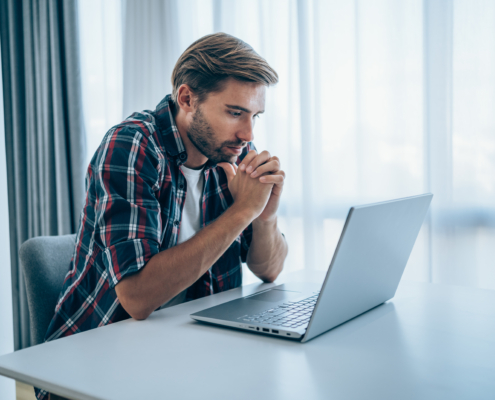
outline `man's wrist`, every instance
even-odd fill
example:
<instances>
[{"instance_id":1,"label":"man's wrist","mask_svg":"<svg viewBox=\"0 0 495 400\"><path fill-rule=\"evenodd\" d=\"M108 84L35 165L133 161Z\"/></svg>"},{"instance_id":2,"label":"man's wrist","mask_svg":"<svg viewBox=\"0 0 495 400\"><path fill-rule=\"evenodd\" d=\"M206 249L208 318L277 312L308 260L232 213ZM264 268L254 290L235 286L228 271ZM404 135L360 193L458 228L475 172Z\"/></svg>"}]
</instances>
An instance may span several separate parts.
<instances>
[{"instance_id":1,"label":"man's wrist","mask_svg":"<svg viewBox=\"0 0 495 400\"><path fill-rule=\"evenodd\" d=\"M253 227L253 228L257 229L261 229L265 230L270 228L275 229L277 228L277 217L276 215L267 220L263 220L259 218L260 217L256 218L252 221Z\"/></svg>"},{"instance_id":2,"label":"man's wrist","mask_svg":"<svg viewBox=\"0 0 495 400\"><path fill-rule=\"evenodd\" d=\"M242 221L245 226L247 226L256 218L256 214L250 210L239 206L235 203L229 208L229 211Z\"/></svg>"}]
</instances>

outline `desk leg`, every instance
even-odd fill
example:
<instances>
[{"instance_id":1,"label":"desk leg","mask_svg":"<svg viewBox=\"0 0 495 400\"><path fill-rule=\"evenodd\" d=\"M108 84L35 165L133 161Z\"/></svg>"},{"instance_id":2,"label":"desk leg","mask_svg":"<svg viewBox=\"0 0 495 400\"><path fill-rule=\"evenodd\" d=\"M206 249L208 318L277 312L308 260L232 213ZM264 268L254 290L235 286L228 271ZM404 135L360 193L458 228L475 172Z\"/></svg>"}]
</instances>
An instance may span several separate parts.
<instances>
[{"instance_id":1,"label":"desk leg","mask_svg":"<svg viewBox=\"0 0 495 400\"><path fill-rule=\"evenodd\" d=\"M36 400L36 399L33 386L17 381L16 382L16 400Z\"/></svg>"},{"instance_id":2,"label":"desk leg","mask_svg":"<svg viewBox=\"0 0 495 400\"><path fill-rule=\"evenodd\" d=\"M16 381L16 400L36 400L35 394L34 391L34 387L24 383ZM48 400L71 400L64 397L56 395L57 394L50 394Z\"/></svg>"}]
</instances>

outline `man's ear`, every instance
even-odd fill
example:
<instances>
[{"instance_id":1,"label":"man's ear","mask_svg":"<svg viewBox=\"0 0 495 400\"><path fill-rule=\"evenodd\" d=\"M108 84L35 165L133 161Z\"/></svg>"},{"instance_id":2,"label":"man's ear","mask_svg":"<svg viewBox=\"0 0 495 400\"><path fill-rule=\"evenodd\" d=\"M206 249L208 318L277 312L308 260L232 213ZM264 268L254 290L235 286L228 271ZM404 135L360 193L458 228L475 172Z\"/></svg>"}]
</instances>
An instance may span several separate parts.
<instances>
[{"instance_id":1,"label":"man's ear","mask_svg":"<svg viewBox=\"0 0 495 400\"><path fill-rule=\"evenodd\" d=\"M186 84L182 84L179 88L177 94L177 103L182 110L187 114L195 111L195 97L193 92L190 87Z\"/></svg>"}]
</instances>

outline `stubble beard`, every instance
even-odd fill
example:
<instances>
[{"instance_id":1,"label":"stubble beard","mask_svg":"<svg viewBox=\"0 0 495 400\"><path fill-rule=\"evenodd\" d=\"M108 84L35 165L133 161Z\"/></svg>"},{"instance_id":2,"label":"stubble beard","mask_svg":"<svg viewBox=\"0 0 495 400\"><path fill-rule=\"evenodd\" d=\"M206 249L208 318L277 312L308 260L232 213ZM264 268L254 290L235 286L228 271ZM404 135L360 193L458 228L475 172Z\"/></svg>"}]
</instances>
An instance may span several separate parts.
<instances>
[{"instance_id":1,"label":"stubble beard","mask_svg":"<svg viewBox=\"0 0 495 400\"><path fill-rule=\"evenodd\" d=\"M237 147L244 146L246 142L225 142L218 144L216 140L216 135L204 116L201 111L201 107L198 107L193 117L187 133L189 139L202 154L215 164L223 162L233 163L237 160L237 156L227 154L222 151L226 146Z\"/></svg>"}]
</instances>

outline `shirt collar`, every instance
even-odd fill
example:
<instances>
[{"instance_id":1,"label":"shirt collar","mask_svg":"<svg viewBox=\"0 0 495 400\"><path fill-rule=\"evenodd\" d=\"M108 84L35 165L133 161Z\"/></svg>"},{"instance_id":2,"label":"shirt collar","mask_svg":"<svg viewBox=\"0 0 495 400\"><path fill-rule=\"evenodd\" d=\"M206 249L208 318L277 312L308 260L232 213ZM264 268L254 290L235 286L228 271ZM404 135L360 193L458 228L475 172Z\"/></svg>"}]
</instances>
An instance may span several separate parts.
<instances>
[{"instance_id":1,"label":"shirt collar","mask_svg":"<svg viewBox=\"0 0 495 400\"><path fill-rule=\"evenodd\" d=\"M167 95L157 106L154 114L156 123L163 137L165 148L168 154L175 158L176 163L178 166L183 164L188 160L187 152L174 119L174 104L171 95ZM218 165L210 160L208 160L204 167L205 170L214 168Z\"/></svg>"},{"instance_id":2,"label":"shirt collar","mask_svg":"<svg viewBox=\"0 0 495 400\"><path fill-rule=\"evenodd\" d=\"M155 120L159 130L161 132L165 147L165 149L171 156L175 158L177 165L181 165L187 161L187 153L185 147L174 119L174 106L171 95L167 95L157 106L154 112Z\"/></svg>"}]
</instances>

